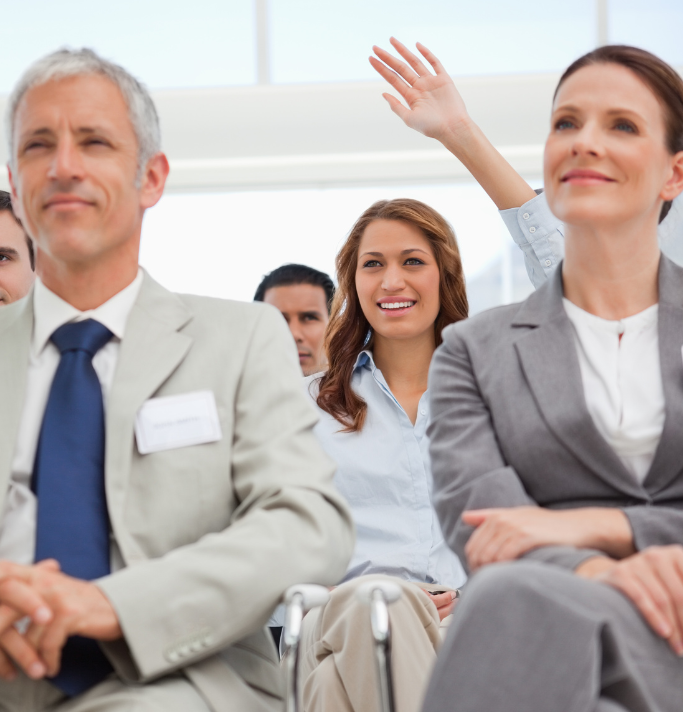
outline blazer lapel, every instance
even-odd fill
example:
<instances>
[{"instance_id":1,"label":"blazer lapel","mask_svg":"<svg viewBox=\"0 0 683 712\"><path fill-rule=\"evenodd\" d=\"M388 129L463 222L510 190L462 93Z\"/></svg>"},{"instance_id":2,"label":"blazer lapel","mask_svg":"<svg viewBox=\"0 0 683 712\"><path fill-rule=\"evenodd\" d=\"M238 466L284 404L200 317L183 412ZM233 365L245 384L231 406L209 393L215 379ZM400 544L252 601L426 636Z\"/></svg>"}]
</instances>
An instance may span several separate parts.
<instances>
[{"instance_id":1,"label":"blazer lapel","mask_svg":"<svg viewBox=\"0 0 683 712\"><path fill-rule=\"evenodd\" d=\"M30 344L33 326L33 299L32 291L28 298L15 305L0 307L3 311L2 317L8 322L4 330L0 321L0 372L5 375L2 389L3 393L0 405L0 510L1 512L8 486L22 412L26 395L26 380L28 368Z\"/></svg>"},{"instance_id":2,"label":"blazer lapel","mask_svg":"<svg viewBox=\"0 0 683 712\"><path fill-rule=\"evenodd\" d=\"M665 420L662 435L652 464L644 483L647 490L654 493L662 489L683 470L683 274L683 270L662 255L660 262L659 286L658 334L661 372L665 399Z\"/></svg>"},{"instance_id":3,"label":"blazer lapel","mask_svg":"<svg viewBox=\"0 0 683 712\"><path fill-rule=\"evenodd\" d=\"M166 290L145 274L138 298L130 313L120 351L114 380L107 405L106 422L106 482L109 511L116 537L123 553L138 548L126 535L122 520L126 489L134 447L134 425L136 414L144 402L154 394L180 364L191 347L192 339L178 331L193 318L188 308L176 295Z\"/></svg>"},{"instance_id":4,"label":"blazer lapel","mask_svg":"<svg viewBox=\"0 0 683 712\"><path fill-rule=\"evenodd\" d=\"M586 467L618 490L642 499L643 491L628 472L614 451L599 433L586 406L573 329L562 304L563 292L560 265L549 283L531 296L522 306L512 326L536 326L514 344L524 373L537 405L549 429Z\"/></svg>"}]
</instances>

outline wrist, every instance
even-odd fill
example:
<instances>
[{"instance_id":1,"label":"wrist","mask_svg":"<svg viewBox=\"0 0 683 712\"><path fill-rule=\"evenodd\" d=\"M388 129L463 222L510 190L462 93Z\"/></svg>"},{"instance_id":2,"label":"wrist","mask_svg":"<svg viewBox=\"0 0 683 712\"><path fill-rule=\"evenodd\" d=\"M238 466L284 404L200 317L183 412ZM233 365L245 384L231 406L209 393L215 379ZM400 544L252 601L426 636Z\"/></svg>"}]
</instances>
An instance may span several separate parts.
<instances>
[{"instance_id":1,"label":"wrist","mask_svg":"<svg viewBox=\"0 0 683 712\"><path fill-rule=\"evenodd\" d=\"M632 530L629 521L624 512L618 509L606 508L598 508L588 511L592 524L589 536L582 544L582 548L595 548L615 559L622 559L635 553Z\"/></svg>"},{"instance_id":2,"label":"wrist","mask_svg":"<svg viewBox=\"0 0 683 712\"><path fill-rule=\"evenodd\" d=\"M606 556L594 556L584 561L575 568L574 573L579 576L585 578L593 578L602 573L616 566L616 561Z\"/></svg>"},{"instance_id":3,"label":"wrist","mask_svg":"<svg viewBox=\"0 0 683 712\"><path fill-rule=\"evenodd\" d=\"M470 155L478 153L481 149L482 138L485 142L487 140L477 125L468 114L464 116L449 122L443 129L438 139L444 146L460 160L465 163Z\"/></svg>"}]
</instances>

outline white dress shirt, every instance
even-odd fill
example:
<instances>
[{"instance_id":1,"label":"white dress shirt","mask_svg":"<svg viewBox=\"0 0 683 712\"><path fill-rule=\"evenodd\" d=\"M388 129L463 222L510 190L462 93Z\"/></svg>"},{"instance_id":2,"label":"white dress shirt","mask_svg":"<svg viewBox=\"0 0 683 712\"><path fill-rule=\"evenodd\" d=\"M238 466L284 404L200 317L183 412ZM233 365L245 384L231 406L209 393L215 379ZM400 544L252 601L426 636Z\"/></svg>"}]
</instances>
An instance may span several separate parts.
<instances>
[{"instance_id":1,"label":"white dress shirt","mask_svg":"<svg viewBox=\"0 0 683 712\"><path fill-rule=\"evenodd\" d=\"M31 481L40 429L52 382L60 360L60 353L50 339L53 332L65 323L94 319L108 328L115 336L93 357L93 365L102 387L105 405L113 380L121 341L129 314L138 295L143 279L143 272L140 270L132 283L98 308L83 312L70 305L47 288L38 277L34 287L34 324L30 347L25 400L12 464L10 481L0 526L0 560L9 560L23 564L30 564L34 561L37 505L35 496L31 490Z\"/></svg>"},{"instance_id":2,"label":"white dress shirt","mask_svg":"<svg viewBox=\"0 0 683 712\"><path fill-rule=\"evenodd\" d=\"M368 405L365 425L359 433L341 433L341 424L314 404L321 419L314 430L325 451L338 464L334 483L350 505L356 529L356 547L344 581L363 575L380 573L398 577L408 581L443 584L455 588L465 583L466 575L456 554L446 545L431 501L432 479L428 437L425 432L429 421L429 394L425 391L419 403L416 421L414 425L392 393L369 351L363 351L357 358L351 381L354 390ZM317 396L316 375L304 380L310 396Z\"/></svg>"},{"instance_id":3,"label":"white dress shirt","mask_svg":"<svg viewBox=\"0 0 683 712\"><path fill-rule=\"evenodd\" d=\"M648 472L661 436L665 417L665 403L659 357L658 332L658 305L654 305L642 312L618 321L605 320L583 310L565 298L564 307L574 329L586 403L597 429L615 451L631 474L642 484Z\"/></svg>"}]
</instances>

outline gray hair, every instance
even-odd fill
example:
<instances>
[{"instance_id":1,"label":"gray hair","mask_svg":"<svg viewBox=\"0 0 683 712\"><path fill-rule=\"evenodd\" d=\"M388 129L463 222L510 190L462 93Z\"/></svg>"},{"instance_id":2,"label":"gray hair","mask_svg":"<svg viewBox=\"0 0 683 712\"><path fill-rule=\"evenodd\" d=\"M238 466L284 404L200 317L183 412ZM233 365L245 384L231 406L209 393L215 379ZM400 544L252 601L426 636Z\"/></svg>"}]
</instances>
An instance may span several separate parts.
<instances>
[{"instance_id":1,"label":"gray hair","mask_svg":"<svg viewBox=\"0 0 683 712\"><path fill-rule=\"evenodd\" d=\"M54 80L76 76L96 74L104 76L110 80L119 88L127 105L130 119L138 141L138 180L149 159L161 150L161 141L158 115L152 99L146 87L121 66L102 58L90 48L74 50L64 48L47 55L33 63L24 73L15 86L8 100L5 118L5 128L8 145L10 165L14 166L14 122L19 103L28 90Z\"/></svg>"}]
</instances>

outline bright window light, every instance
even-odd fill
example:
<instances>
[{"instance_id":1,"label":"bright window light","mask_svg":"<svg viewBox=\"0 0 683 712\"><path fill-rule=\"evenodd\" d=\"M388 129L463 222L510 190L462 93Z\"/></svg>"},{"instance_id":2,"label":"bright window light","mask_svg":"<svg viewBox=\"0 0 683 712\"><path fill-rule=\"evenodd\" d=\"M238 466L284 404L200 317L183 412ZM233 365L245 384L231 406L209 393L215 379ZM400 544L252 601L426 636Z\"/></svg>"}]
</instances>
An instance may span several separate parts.
<instances>
[{"instance_id":1,"label":"bright window light","mask_svg":"<svg viewBox=\"0 0 683 712\"><path fill-rule=\"evenodd\" d=\"M683 65L683 43L681 39L681 31L683 27L683 2L679 0L611 0L608 6L609 10L608 14L609 22L608 39L610 43L635 45L651 51L673 65Z\"/></svg>"},{"instance_id":2,"label":"bright window light","mask_svg":"<svg viewBox=\"0 0 683 712\"><path fill-rule=\"evenodd\" d=\"M377 200L406 197L422 200L441 212L455 228L469 286L473 291L481 278L485 293L471 291L473 311L525 296L531 289L523 269L519 270L521 254L508 235L494 205L477 184L454 185L406 187L395 186L341 189L202 194L167 195L146 216L143 230L141 262L154 278L171 290L224 298L251 300L262 276L286 262L304 263L334 275L334 258L350 228L363 211ZM513 271L506 281L500 271L506 264Z\"/></svg>"},{"instance_id":3,"label":"bright window light","mask_svg":"<svg viewBox=\"0 0 683 712\"><path fill-rule=\"evenodd\" d=\"M270 0L270 23L273 81L280 83L376 80L377 76L367 60L373 44L388 48L390 34L413 46L419 40L434 51L453 75L473 75L559 71L577 57L593 48L596 41L596 23L595 0L575 0L571 3L548 2L544 0L526 0L522 3L505 0L488 0L468 3L448 0L379 0L349 0L330 2L315 0Z\"/></svg>"},{"instance_id":4,"label":"bright window light","mask_svg":"<svg viewBox=\"0 0 683 712\"><path fill-rule=\"evenodd\" d=\"M63 46L79 47L86 46L121 64L151 88L182 88L248 84L256 81L256 59L253 0L195 0L190 4L164 0L118 0L108 3L97 3L92 0L31 0L5 5L0 24L0 46L2 50L2 74L0 78L0 92L7 94L25 68L37 58Z\"/></svg>"}]
</instances>

